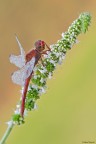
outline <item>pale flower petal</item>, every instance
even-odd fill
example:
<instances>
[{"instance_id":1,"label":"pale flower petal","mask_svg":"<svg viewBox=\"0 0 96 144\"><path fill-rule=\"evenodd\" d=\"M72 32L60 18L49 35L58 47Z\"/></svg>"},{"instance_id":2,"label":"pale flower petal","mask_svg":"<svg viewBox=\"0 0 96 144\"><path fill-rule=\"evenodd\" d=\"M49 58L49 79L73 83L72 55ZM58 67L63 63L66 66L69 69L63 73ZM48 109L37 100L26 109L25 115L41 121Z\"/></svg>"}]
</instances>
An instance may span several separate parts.
<instances>
[{"instance_id":1,"label":"pale flower petal","mask_svg":"<svg viewBox=\"0 0 96 144\"><path fill-rule=\"evenodd\" d=\"M13 121L11 120L5 123L9 126L11 126L13 123Z\"/></svg>"}]
</instances>

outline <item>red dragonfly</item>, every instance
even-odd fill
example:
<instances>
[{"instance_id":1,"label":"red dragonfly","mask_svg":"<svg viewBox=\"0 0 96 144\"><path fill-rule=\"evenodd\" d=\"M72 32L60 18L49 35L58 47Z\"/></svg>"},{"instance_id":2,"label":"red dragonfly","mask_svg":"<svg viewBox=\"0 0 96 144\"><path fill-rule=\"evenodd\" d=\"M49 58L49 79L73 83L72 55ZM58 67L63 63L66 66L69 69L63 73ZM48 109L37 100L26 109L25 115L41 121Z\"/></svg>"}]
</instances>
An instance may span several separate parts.
<instances>
[{"instance_id":1,"label":"red dragonfly","mask_svg":"<svg viewBox=\"0 0 96 144\"><path fill-rule=\"evenodd\" d=\"M50 49L46 43L44 41L40 40L36 41L35 44L35 49L30 50L26 55L24 51L24 50L20 42L19 41L17 36L16 35L16 40L19 46L21 54L18 56L12 55L14 54L10 55L10 57L9 58L11 63L15 64L16 66L20 68L19 70L15 71L12 75L12 81L15 83L20 85L24 87L22 95L22 99L20 113L23 118L24 112L25 102L27 90L28 90L28 86L33 73L33 69L40 59L42 59L42 55L44 54L48 54L45 52L50 51ZM43 50L45 49L46 46L47 48L47 50Z\"/></svg>"}]
</instances>

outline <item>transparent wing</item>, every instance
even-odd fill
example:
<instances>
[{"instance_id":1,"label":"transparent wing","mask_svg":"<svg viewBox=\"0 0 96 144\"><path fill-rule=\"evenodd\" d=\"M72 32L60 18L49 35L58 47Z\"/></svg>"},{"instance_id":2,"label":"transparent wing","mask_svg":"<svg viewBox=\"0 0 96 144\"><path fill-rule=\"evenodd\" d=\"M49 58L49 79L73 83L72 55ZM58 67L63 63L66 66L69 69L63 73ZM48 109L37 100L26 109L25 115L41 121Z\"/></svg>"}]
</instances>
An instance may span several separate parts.
<instances>
[{"instance_id":1,"label":"transparent wing","mask_svg":"<svg viewBox=\"0 0 96 144\"><path fill-rule=\"evenodd\" d=\"M19 70L13 73L12 76L12 81L17 84L23 86L24 86L25 82L25 80L29 77L33 70L35 62L35 57L34 57L28 62L27 62L25 66Z\"/></svg>"},{"instance_id":2,"label":"transparent wing","mask_svg":"<svg viewBox=\"0 0 96 144\"><path fill-rule=\"evenodd\" d=\"M17 67L22 68L25 64L25 59L23 59L21 55L17 56L16 56L12 54L12 56L11 54L9 58L10 62L11 63L12 63L16 65Z\"/></svg>"},{"instance_id":3,"label":"transparent wing","mask_svg":"<svg viewBox=\"0 0 96 144\"><path fill-rule=\"evenodd\" d=\"M16 35L16 40L20 49L20 53L22 53L18 56L16 56L12 54L13 55L10 55L9 59L11 63L15 64L17 67L22 68L25 64L25 60L26 62L25 57L25 52L20 42L19 41L18 37Z\"/></svg>"},{"instance_id":4,"label":"transparent wing","mask_svg":"<svg viewBox=\"0 0 96 144\"><path fill-rule=\"evenodd\" d=\"M20 50L22 57L26 58L25 57L25 52L17 36L15 36L16 38L16 40L20 49Z\"/></svg>"}]
</instances>

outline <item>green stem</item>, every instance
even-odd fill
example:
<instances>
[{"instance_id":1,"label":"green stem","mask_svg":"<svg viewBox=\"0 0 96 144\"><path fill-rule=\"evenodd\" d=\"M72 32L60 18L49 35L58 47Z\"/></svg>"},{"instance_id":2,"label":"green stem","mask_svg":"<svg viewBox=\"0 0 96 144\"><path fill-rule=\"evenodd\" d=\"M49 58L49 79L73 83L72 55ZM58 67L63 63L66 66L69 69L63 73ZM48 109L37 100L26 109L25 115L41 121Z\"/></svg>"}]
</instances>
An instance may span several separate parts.
<instances>
[{"instance_id":1,"label":"green stem","mask_svg":"<svg viewBox=\"0 0 96 144\"><path fill-rule=\"evenodd\" d=\"M5 144L5 142L7 139L14 126L13 122L9 125L8 126L8 127L5 133L0 142L0 144Z\"/></svg>"}]
</instances>

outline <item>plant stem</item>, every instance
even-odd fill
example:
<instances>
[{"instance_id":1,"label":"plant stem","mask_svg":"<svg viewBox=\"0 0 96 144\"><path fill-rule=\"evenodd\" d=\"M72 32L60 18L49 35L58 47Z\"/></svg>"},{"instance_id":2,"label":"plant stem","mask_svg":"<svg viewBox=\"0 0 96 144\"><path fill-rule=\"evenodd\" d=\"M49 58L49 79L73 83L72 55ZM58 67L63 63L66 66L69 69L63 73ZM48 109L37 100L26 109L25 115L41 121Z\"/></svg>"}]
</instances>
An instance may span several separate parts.
<instances>
[{"instance_id":1,"label":"plant stem","mask_svg":"<svg viewBox=\"0 0 96 144\"><path fill-rule=\"evenodd\" d=\"M7 139L14 126L13 122L9 125L8 126L8 127L5 133L0 142L0 144L5 144L5 142Z\"/></svg>"}]
</instances>

